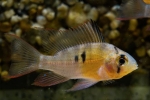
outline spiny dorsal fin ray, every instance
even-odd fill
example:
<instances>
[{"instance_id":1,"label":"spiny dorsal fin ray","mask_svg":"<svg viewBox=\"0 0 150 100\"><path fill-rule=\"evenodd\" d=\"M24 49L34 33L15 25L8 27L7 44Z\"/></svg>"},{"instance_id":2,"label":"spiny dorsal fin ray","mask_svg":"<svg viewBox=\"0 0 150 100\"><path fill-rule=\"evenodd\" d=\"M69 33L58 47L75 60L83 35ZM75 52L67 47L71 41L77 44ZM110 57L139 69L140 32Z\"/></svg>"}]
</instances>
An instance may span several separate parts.
<instances>
[{"instance_id":1,"label":"spiny dorsal fin ray","mask_svg":"<svg viewBox=\"0 0 150 100\"><path fill-rule=\"evenodd\" d=\"M104 42L104 40L101 32L100 31L100 30L98 26L94 21L91 20L87 22L86 23L81 25L76 28L72 28L66 31L47 30L43 29L37 29L37 33L38 32L42 39L42 44L46 53L52 55L53 55L58 52L69 47L81 44L90 43L100 42Z\"/></svg>"}]
</instances>

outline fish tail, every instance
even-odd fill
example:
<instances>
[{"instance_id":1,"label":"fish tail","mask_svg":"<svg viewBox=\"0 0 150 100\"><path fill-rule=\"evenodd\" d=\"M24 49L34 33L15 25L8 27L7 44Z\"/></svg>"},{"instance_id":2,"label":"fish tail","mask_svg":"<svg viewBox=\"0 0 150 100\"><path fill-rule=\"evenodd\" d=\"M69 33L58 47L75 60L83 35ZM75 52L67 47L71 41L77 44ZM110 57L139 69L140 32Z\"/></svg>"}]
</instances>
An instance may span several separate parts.
<instances>
[{"instance_id":1,"label":"fish tail","mask_svg":"<svg viewBox=\"0 0 150 100\"><path fill-rule=\"evenodd\" d=\"M9 70L9 74L10 78L15 78L26 74L34 71L38 69L39 63L40 54L37 50L27 43L20 38L14 35L10 34L7 34L5 35L7 39L11 40L11 55L12 53L11 58L11 65Z\"/></svg>"}]
</instances>

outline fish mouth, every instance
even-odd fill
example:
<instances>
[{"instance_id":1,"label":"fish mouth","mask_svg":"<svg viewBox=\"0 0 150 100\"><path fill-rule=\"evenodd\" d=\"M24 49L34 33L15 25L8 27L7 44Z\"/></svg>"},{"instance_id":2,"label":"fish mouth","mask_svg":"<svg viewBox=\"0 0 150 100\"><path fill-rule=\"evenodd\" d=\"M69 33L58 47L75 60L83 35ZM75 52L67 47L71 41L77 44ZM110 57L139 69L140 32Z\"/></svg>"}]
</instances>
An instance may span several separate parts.
<instances>
[{"instance_id":1,"label":"fish mouth","mask_svg":"<svg viewBox=\"0 0 150 100\"><path fill-rule=\"evenodd\" d=\"M131 69L125 72L128 74L136 70L137 68L138 70L138 64L136 63L128 65L131 67L128 69Z\"/></svg>"},{"instance_id":2,"label":"fish mouth","mask_svg":"<svg viewBox=\"0 0 150 100\"><path fill-rule=\"evenodd\" d=\"M131 72L137 69L138 69L138 65L135 61L135 63L129 64L131 71Z\"/></svg>"},{"instance_id":3,"label":"fish mouth","mask_svg":"<svg viewBox=\"0 0 150 100\"><path fill-rule=\"evenodd\" d=\"M123 71L123 76L122 77L129 74L138 69L138 65L135 66L135 64L133 65L134 64L130 65L130 68L121 70ZM134 66L134 67L133 68L133 66Z\"/></svg>"},{"instance_id":4,"label":"fish mouth","mask_svg":"<svg viewBox=\"0 0 150 100\"><path fill-rule=\"evenodd\" d=\"M138 64L136 64L136 66L135 70L138 69Z\"/></svg>"},{"instance_id":5,"label":"fish mouth","mask_svg":"<svg viewBox=\"0 0 150 100\"><path fill-rule=\"evenodd\" d=\"M134 70L138 69L138 64L136 62L134 63L130 66L135 66L133 68Z\"/></svg>"},{"instance_id":6,"label":"fish mouth","mask_svg":"<svg viewBox=\"0 0 150 100\"><path fill-rule=\"evenodd\" d=\"M138 69L138 65L136 61L133 57L128 54L127 53L129 61L128 63L130 67L131 66L134 70Z\"/></svg>"}]
</instances>

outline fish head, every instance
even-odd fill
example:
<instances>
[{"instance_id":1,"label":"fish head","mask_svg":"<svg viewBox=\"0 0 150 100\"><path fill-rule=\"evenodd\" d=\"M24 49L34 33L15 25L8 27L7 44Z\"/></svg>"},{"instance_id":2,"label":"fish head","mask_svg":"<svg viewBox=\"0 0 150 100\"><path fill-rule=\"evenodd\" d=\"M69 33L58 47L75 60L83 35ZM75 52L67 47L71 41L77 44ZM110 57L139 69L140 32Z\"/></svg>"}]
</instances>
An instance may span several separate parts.
<instances>
[{"instance_id":1,"label":"fish head","mask_svg":"<svg viewBox=\"0 0 150 100\"><path fill-rule=\"evenodd\" d=\"M112 45L111 45L110 44L109 49L107 53L107 56L104 64L102 68L101 66L101 72L103 68L103 74L104 72L105 70L105 78L109 79L107 80L113 79L117 79L121 78L126 75L137 69L138 67L136 60L130 55L127 53ZM99 73L101 73L100 71ZM101 74L100 76L102 76ZM105 80L104 78L103 80ZM111 50L110 48L111 47Z\"/></svg>"},{"instance_id":2,"label":"fish head","mask_svg":"<svg viewBox=\"0 0 150 100\"><path fill-rule=\"evenodd\" d=\"M115 78L117 79L122 77L130 73L138 68L138 65L135 59L129 54L119 49L118 48L119 54L116 55L115 64L116 62L115 66L116 64L117 72Z\"/></svg>"}]
</instances>

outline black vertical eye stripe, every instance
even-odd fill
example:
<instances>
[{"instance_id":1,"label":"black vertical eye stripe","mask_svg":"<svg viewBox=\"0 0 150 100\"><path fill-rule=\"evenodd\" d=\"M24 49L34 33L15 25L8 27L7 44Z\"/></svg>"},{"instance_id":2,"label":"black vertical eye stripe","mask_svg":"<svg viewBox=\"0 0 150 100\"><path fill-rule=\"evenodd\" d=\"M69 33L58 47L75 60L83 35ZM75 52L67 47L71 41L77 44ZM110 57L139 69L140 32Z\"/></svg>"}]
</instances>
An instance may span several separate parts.
<instances>
[{"instance_id":1,"label":"black vertical eye stripe","mask_svg":"<svg viewBox=\"0 0 150 100\"><path fill-rule=\"evenodd\" d=\"M117 47L114 46L114 48L116 52L117 55L119 53Z\"/></svg>"},{"instance_id":2,"label":"black vertical eye stripe","mask_svg":"<svg viewBox=\"0 0 150 100\"><path fill-rule=\"evenodd\" d=\"M118 66L117 69L117 73L120 73L120 66Z\"/></svg>"},{"instance_id":3,"label":"black vertical eye stripe","mask_svg":"<svg viewBox=\"0 0 150 100\"><path fill-rule=\"evenodd\" d=\"M125 63L125 55L121 54L123 55L120 55L119 61L119 65L117 67L117 73L119 73L122 65Z\"/></svg>"}]
</instances>

